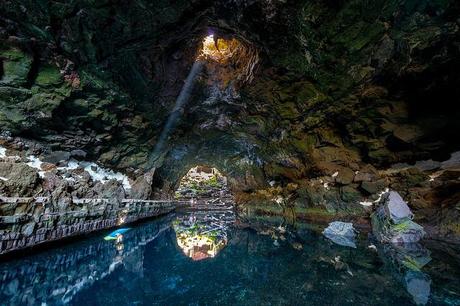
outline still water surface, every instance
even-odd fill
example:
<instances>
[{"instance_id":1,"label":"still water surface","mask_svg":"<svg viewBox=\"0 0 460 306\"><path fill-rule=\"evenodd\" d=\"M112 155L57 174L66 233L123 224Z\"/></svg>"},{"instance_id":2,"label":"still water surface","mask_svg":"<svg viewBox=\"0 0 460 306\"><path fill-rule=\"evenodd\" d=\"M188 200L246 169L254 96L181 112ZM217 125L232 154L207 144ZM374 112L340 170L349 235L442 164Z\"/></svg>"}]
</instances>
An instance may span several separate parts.
<instances>
[{"instance_id":1,"label":"still water surface","mask_svg":"<svg viewBox=\"0 0 460 306\"><path fill-rule=\"evenodd\" d=\"M309 226L298 225L296 229L284 227L276 222L252 227L234 226L235 218L231 212L193 212L160 218L134 226L117 239L107 240L103 239L109 232L94 235L90 238L19 259L0 262L0 305L219 305L450 305L460 305L460 263L458 246L429 242L397 249L379 246L375 249L367 237L361 237L355 249L336 245Z\"/></svg>"}]
</instances>

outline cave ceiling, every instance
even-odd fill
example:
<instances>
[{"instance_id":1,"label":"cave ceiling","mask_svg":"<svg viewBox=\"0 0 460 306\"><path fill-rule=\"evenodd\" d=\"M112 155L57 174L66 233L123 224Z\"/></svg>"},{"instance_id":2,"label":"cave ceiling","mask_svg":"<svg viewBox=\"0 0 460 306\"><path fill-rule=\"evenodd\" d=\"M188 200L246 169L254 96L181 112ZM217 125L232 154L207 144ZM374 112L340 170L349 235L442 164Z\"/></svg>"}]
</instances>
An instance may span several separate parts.
<instances>
[{"instance_id":1,"label":"cave ceiling","mask_svg":"<svg viewBox=\"0 0 460 306\"><path fill-rule=\"evenodd\" d=\"M25 1L5 0L0 3L0 97L2 133L37 140L57 150L84 149L89 157L103 164L134 174L155 168L158 182L174 186L193 165L204 164L216 167L233 179L234 186L243 183L245 190L274 181L284 183L314 176L325 169L324 162L354 168L356 164L367 163L380 167L434 157L442 159L459 146L457 133L459 129L460 7L458 1L332 0L272 1L262 0L242 1L145 1ZM175 109L176 100L192 67L198 59L205 63L193 83L190 98L182 107ZM231 47L231 57L223 61L200 58L204 40L212 35L217 49ZM152 153L173 110L178 114L159 153Z\"/></svg>"}]
</instances>

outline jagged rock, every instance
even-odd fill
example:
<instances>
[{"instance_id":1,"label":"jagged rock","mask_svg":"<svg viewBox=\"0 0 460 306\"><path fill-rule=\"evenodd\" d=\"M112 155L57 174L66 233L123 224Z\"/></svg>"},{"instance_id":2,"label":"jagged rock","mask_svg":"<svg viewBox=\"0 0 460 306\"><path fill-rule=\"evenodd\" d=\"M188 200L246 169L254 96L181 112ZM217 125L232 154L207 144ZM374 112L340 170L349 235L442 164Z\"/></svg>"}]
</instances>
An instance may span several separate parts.
<instances>
[{"instance_id":1,"label":"jagged rock","mask_svg":"<svg viewBox=\"0 0 460 306\"><path fill-rule=\"evenodd\" d=\"M385 202L385 210L387 214L392 220L396 225L408 219L413 219L413 214L407 204L398 193L394 191L390 191L390 192L386 194L382 200Z\"/></svg>"},{"instance_id":2,"label":"jagged rock","mask_svg":"<svg viewBox=\"0 0 460 306\"><path fill-rule=\"evenodd\" d=\"M84 150L78 149L74 150L73 149L70 153L70 155L71 157L84 159L85 158L87 154Z\"/></svg>"},{"instance_id":3,"label":"jagged rock","mask_svg":"<svg viewBox=\"0 0 460 306\"><path fill-rule=\"evenodd\" d=\"M35 84L39 86L46 87L55 86L60 84L64 81L63 80L62 76L58 68L54 65L48 65L44 66L41 66L39 71L35 80Z\"/></svg>"},{"instance_id":4,"label":"jagged rock","mask_svg":"<svg viewBox=\"0 0 460 306\"><path fill-rule=\"evenodd\" d=\"M363 181L360 186L361 186L361 188L370 194L374 194L379 192L383 190L386 186L386 182L384 180L380 180L378 181L373 181L375 182L367 181Z\"/></svg>"},{"instance_id":5,"label":"jagged rock","mask_svg":"<svg viewBox=\"0 0 460 306\"><path fill-rule=\"evenodd\" d=\"M23 226L22 230L22 234L27 237L31 236L33 234L35 227L36 223L35 222L31 222Z\"/></svg>"},{"instance_id":6,"label":"jagged rock","mask_svg":"<svg viewBox=\"0 0 460 306\"><path fill-rule=\"evenodd\" d=\"M62 179L57 175L54 173L49 172L45 174L42 185L43 189L46 193L50 193L57 188L62 183Z\"/></svg>"},{"instance_id":7,"label":"jagged rock","mask_svg":"<svg viewBox=\"0 0 460 306\"><path fill-rule=\"evenodd\" d=\"M362 171L357 171L359 172L355 174L354 178L354 182L369 182L374 180L375 179L375 175L374 174Z\"/></svg>"},{"instance_id":8,"label":"jagged rock","mask_svg":"<svg viewBox=\"0 0 460 306\"><path fill-rule=\"evenodd\" d=\"M418 160L414 166L423 171L426 171L435 170L441 167L441 162L435 161L431 160L419 161Z\"/></svg>"},{"instance_id":9,"label":"jagged rock","mask_svg":"<svg viewBox=\"0 0 460 306\"><path fill-rule=\"evenodd\" d=\"M418 242L424 237L425 233L423 227L412 221L413 214L405 202L397 192L391 191L383 196L376 211L372 216L372 224L373 232L377 239L382 242L389 242L397 244Z\"/></svg>"},{"instance_id":10,"label":"jagged rock","mask_svg":"<svg viewBox=\"0 0 460 306\"><path fill-rule=\"evenodd\" d=\"M335 221L330 223L328 227L323 231L323 235L335 243L340 245L345 246L356 248L356 244L354 240L356 235L356 232L354 228L352 223L348 223L339 221Z\"/></svg>"},{"instance_id":11,"label":"jagged rock","mask_svg":"<svg viewBox=\"0 0 460 306\"><path fill-rule=\"evenodd\" d=\"M451 157L446 161L442 162L441 167L443 169L460 168L460 151L459 151L451 154Z\"/></svg>"},{"instance_id":12,"label":"jagged rock","mask_svg":"<svg viewBox=\"0 0 460 306\"><path fill-rule=\"evenodd\" d=\"M98 196L96 197L107 198L111 198L120 200L124 198L125 198L125 191L123 187L119 182L114 179L112 179L104 183L100 182L97 182L91 190L91 192Z\"/></svg>"},{"instance_id":13,"label":"jagged rock","mask_svg":"<svg viewBox=\"0 0 460 306\"><path fill-rule=\"evenodd\" d=\"M149 171L142 175L138 176L132 185L131 192L130 190L130 195L132 198L147 199L151 198L153 190L152 189L152 181L155 170L154 168L153 170Z\"/></svg>"},{"instance_id":14,"label":"jagged rock","mask_svg":"<svg viewBox=\"0 0 460 306\"><path fill-rule=\"evenodd\" d=\"M354 173L351 169L345 168L343 168L338 171L338 175L335 177L335 181L340 184L345 185L351 184L353 181L354 177Z\"/></svg>"},{"instance_id":15,"label":"jagged rock","mask_svg":"<svg viewBox=\"0 0 460 306\"><path fill-rule=\"evenodd\" d=\"M21 50L13 47L6 50L0 50L0 57L3 61L3 70L2 68L3 75L0 81L0 85L7 85L11 86L18 85L23 85L27 83L27 76L31 67L33 60L31 56L25 53Z\"/></svg>"},{"instance_id":16,"label":"jagged rock","mask_svg":"<svg viewBox=\"0 0 460 306\"><path fill-rule=\"evenodd\" d=\"M33 195L39 181L39 178L37 170L23 163L0 162L0 176L7 180L0 180L0 187L3 191L3 194L11 196L28 196Z\"/></svg>"},{"instance_id":17,"label":"jagged rock","mask_svg":"<svg viewBox=\"0 0 460 306\"><path fill-rule=\"evenodd\" d=\"M71 155L72 154L66 151L54 151L50 153L45 155L43 159L43 161L54 164L58 164L60 162L65 162L69 160Z\"/></svg>"},{"instance_id":18,"label":"jagged rock","mask_svg":"<svg viewBox=\"0 0 460 306\"><path fill-rule=\"evenodd\" d=\"M391 242L396 244L405 243L412 243L420 241L424 237L425 233L423 227L416 223L410 220L403 222L392 228L393 234L391 238Z\"/></svg>"},{"instance_id":19,"label":"jagged rock","mask_svg":"<svg viewBox=\"0 0 460 306\"><path fill-rule=\"evenodd\" d=\"M340 188L340 195L342 200L348 203L358 201L361 197L362 196L360 192L355 188L358 186L354 186L348 185L349 186L344 186Z\"/></svg>"},{"instance_id":20,"label":"jagged rock","mask_svg":"<svg viewBox=\"0 0 460 306\"><path fill-rule=\"evenodd\" d=\"M397 126L397 128L393 131L393 135L398 139L404 142L409 143L415 142L422 135L423 135L422 131L416 126L412 126L407 125L403 126Z\"/></svg>"},{"instance_id":21,"label":"jagged rock","mask_svg":"<svg viewBox=\"0 0 460 306\"><path fill-rule=\"evenodd\" d=\"M417 168L411 166L410 168L399 171L393 174L391 179L390 188L398 190L409 190L410 188L421 187L429 180L429 175L425 172L423 172Z\"/></svg>"}]
</instances>

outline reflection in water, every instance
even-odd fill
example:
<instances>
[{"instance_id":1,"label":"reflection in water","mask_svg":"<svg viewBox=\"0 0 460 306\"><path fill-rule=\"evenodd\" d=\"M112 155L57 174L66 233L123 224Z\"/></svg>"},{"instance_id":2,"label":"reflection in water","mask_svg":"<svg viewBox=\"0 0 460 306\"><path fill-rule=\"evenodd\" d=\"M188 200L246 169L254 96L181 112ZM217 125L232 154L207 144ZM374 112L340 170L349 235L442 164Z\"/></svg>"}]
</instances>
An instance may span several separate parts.
<instances>
[{"instance_id":1,"label":"reflection in water","mask_svg":"<svg viewBox=\"0 0 460 306\"><path fill-rule=\"evenodd\" d=\"M121 236L125 233L131 229L129 228L121 228L112 232L108 235L104 237L104 240L118 240L120 236Z\"/></svg>"},{"instance_id":2,"label":"reflection in water","mask_svg":"<svg viewBox=\"0 0 460 306\"><path fill-rule=\"evenodd\" d=\"M192 211L178 216L173 223L173 227L176 233L177 241L178 246L181 248L185 255L191 258L195 261L214 257L228 244L228 234L232 225L235 221L235 216L233 211Z\"/></svg>"},{"instance_id":3,"label":"reflection in water","mask_svg":"<svg viewBox=\"0 0 460 306\"><path fill-rule=\"evenodd\" d=\"M406 288L407 292L411 295L413 300L416 305L426 305L429 300L431 288L431 280L429 276L421 270L431 261L430 251L418 243L402 243L397 245L391 244L386 244L379 247L381 257L383 261L387 263L395 275Z\"/></svg>"},{"instance_id":4,"label":"reflection in water","mask_svg":"<svg viewBox=\"0 0 460 306\"><path fill-rule=\"evenodd\" d=\"M164 231L170 227L170 217L165 217L154 222L144 224L129 231L123 231L123 235L118 233L115 239L111 241L97 237L38 254L15 261L11 261L0 265L0 305L59 305L69 303L78 292L93 285L113 273L120 265L129 266L142 265L142 250L145 245L155 239Z\"/></svg>"},{"instance_id":5,"label":"reflection in water","mask_svg":"<svg viewBox=\"0 0 460 306\"><path fill-rule=\"evenodd\" d=\"M447 253L429 245L430 251L417 244L395 247L377 245L378 252L369 247L370 242L362 236L356 240L356 249L339 246L322 236L321 231L297 223L295 230L280 225L257 225L257 229L233 226L234 216L219 212L195 212L178 216L174 221L164 218L141 224L124 233L116 240L106 241L102 235L18 260L0 263L0 305L185 305L413 305L417 304L436 305L460 305L460 299L460 260L456 256L459 252L450 245ZM217 237L213 245L192 252L203 252L208 260L195 261L187 257L177 241L179 236L193 226L199 227L200 235L207 236L206 230L217 231L211 235ZM439 243L433 242L434 246L444 249Z\"/></svg>"}]
</instances>

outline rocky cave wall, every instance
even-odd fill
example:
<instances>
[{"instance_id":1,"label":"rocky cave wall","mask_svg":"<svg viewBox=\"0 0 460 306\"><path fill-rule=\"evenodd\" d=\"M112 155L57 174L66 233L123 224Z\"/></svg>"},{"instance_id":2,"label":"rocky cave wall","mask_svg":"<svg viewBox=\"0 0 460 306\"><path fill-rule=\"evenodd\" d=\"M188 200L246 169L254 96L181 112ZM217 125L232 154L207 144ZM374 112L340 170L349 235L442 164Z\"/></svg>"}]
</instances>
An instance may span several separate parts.
<instances>
[{"instance_id":1,"label":"rocky cave wall","mask_svg":"<svg viewBox=\"0 0 460 306\"><path fill-rule=\"evenodd\" d=\"M288 210L306 218L321 219L333 215L366 216L371 208L360 203L372 203L384 188L389 187L402 193L423 223L442 226L439 235L460 233L456 223L459 183L455 157L446 165L441 163L460 147L456 133L459 129L459 26L460 4L453 0L425 1L367 0L323 1L137 1L12 1L0 3L1 74L0 87L0 124L5 140L10 136L35 140L43 144L43 151L83 149L87 158L125 172L142 187L138 195L146 198L171 195L181 176L193 166L201 163L216 167L226 175L239 202L266 213L284 213ZM251 81L216 88L209 85L210 68L200 74L191 100L184 109L160 157L154 165L148 160L205 35L210 31L221 37L233 37L258 50L259 58ZM430 161L430 166L413 166L416 161Z\"/></svg>"}]
</instances>

